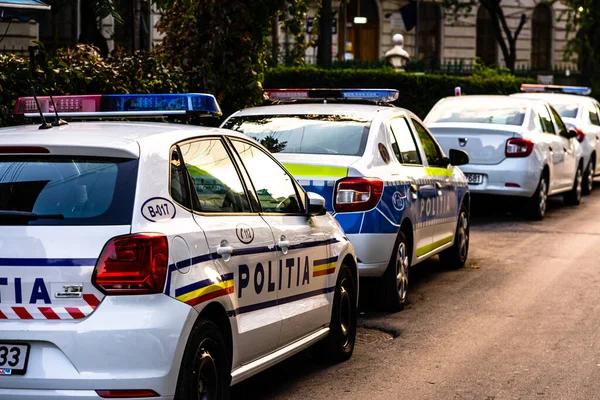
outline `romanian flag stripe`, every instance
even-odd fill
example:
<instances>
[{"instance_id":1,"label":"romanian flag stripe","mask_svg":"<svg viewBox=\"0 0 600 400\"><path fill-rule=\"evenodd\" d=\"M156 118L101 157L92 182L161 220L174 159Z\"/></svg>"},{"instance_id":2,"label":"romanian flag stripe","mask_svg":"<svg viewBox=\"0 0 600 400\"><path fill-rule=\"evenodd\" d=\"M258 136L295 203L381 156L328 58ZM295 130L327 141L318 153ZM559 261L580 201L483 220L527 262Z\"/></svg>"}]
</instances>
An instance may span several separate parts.
<instances>
[{"instance_id":1,"label":"romanian flag stripe","mask_svg":"<svg viewBox=\"0 0 600 400\"><path fill-rule=\"evenodd\" d=\"M206 286L200 288L181 295L176 297L179 300L188 304L195 305L207 300L213 299L222 295L227 294L233 293L234 287L234 283L233 279L216 283L212 283Z\"/></svg>"},{"instance_id":2,"label":"romanian flag stripe","mask_svg":"<svg viewBox=\"0 0 600 400\"><path fill-rule=\"evenodd\" d=\"M315 260L313 263L313 277L316 277L330 274L335 272L337 264L338 257L335 256L327 259Z\"/></svg>"},{"instance_id":3,"label":"romanian flag stripe","mask_svg":"<svg viewBox=\"0 0 600 400\"><path fill-rule=\"evenodd\" d=\"M175 289L175 297L178 298L186 294L206 287L211 285L220 283L219 281L215 281L215 279L206 279L199 281L183 287ZM233 280L233 273L229 273L227 274L221 275L220 280L222 282L230 280Z\"/></svg>"}]
</instances>

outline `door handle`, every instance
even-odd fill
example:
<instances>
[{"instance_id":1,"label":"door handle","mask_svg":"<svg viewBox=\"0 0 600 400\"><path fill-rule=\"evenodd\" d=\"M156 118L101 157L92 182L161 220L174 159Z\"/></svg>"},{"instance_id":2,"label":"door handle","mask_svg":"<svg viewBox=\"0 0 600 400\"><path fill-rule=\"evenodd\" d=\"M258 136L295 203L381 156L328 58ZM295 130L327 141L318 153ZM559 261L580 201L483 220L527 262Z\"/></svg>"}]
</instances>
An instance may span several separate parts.
<instances>
[{"instance_id":1,"label":"door handle","mask_svg":"<svg viewBox=\"0 0 600 400\"><path fill-rule=\"evenodd\" d=\"M549 151L551 151L552 153L553 149L552 146L549 146Z\"/></svg>"},{"instance_id":2,"label":"door handle","mask_svg":"<svg viewBox=\"0 0 600 400\"><path fill-rule=\"evenodd\" d=\"M564 147L563 149L565 153L568 152L568 149Z\"/></svg>"},{"instance_id":3,"label":"door handle","mask_svg":"<svg viewBox=\"0 0 600 400\"><path fill-rule=\"evenodd\" d=\"M283 234L280 239L277 243L278 248L280 249L283 254L287 254L288 253L290 244L286 237Z\"/></svg>"},{"instance_id":4,"label":"door handle","mask_svg":"<svg viewBox=\"0 0 600 400\"><path fill-rule=\"evenodd\" d=\"M221 256L224 260L225 261L229 261L234 250L232 246L230 246L228 242L224 239L217 248L217 255Z\"/></svg>"},{"instance_id":5,"label":"door handle","mask_svg":"<svg viewBox=\"0 0 600 400\"><path fill-rule=\"evenodd\" d=\"M437 193L440 197L442 194L442 186L440 182L436 182L435 184Z\"/></svg>"}]
</instances>

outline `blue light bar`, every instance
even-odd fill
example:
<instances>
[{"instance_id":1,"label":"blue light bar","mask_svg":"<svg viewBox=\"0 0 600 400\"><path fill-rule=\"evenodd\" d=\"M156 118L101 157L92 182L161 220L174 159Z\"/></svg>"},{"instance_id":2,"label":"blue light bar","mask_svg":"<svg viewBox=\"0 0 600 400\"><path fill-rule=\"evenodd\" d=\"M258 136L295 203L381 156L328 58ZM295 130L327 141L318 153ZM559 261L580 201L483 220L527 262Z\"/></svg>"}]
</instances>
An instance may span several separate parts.
<instances>
[{"instance_id":1,"label":"blue light bar","mask_svg":"<svg viewBox=\"0 0 600 400\"><path fill-rule=\"evenodd\" d=\"M390 89L266 89L265 93L270 101L276 101L317 100L325 100L329 99L336 100L359 100L388 103L397 100L399 95L398 90Z\"/></svg>"},{"instance_id":2,"label":"blue light bar","mask_svg":"<svg viewBox=\"0 0 600 400\"><path fill-rule=\"evenodd\" d=\"M126 94L66 96L55 96L53 104L49 96L37 97L44 116L54 116L55 109L61 117L124 117L139 116L144 117L177 115L220 116L222 112L214 96L207 94L192 93L188 94ZM33 97L18 98L13 114L28 117L38 117L39 113Z\"/></svg>"},{"instance_id":3,"label":"blue light bar","mask_svg":"<svg viewBox=\"0 0 600 400\"><path fill-rule=\"evenodd\" d=\"M542 92L561 93L570 94L585 95L587 96L591 94L591 88L587 87L575 86L546 85L537 84L521 84L521 91L526 92Z\"/></svg>"}]
</instances>

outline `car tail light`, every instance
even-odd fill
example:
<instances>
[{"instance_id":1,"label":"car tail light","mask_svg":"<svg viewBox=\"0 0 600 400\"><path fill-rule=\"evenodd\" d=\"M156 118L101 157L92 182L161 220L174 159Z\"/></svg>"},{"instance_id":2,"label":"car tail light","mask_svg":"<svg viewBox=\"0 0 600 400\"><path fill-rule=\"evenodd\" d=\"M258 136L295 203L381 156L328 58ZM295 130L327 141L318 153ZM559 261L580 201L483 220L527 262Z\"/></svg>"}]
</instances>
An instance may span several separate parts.
<instances>
[{"instance_id":1,"label":"car tail light","mask_svg":"<svg viewBox=\"0 0 600 400\"><path fill-rule=\"evenodd\" d=\"M518 138L512 138L507 141L506 145L506 149L505 151L506 157L525 157L529 156L532 152L534 147L534 143L528 139Z\"/></svg>"},{"instance_id":2,"label":"car tail light","mask_svg":"<svg viewBox=\"0 0 600 400\"><path fill-rule=\"evenodd\" d=\"M0 146L0 154L48 154L51 152L47 148L36 146Z\"/></svg>"},{"instance_id":3,"label":"car tail light","mask_svg":"<svg viewBox=\"0 0 600 400\"><path fill-rule=\"evenodd\" d=\"M371 209L375 207L381 198L383 190L383 180L376 178L345 178L337 181L334 197L334 208L336 212L346 212L363 211Z\"/></svg>"},{"instance_id":4,"label":"car tail light","mask_svg":"<svg viewBox=\"0 0 600 400\"><path fill-rule=\"evenodd\" d=\"M151 390L95 390L99 397L106 398L144 398L157 397L159 396L155 391Z\"/></svg>"},{"instance_id":5,"label":"car tail light","mask_svg":"<svg viewBox=\"0 0 600 400\"><path fill-rule=\"evenodd\" d=\"M149 294L162 293L166 279L168 264L168 245L166 235L150 233L148 234L136 234L117 237L110 240L105 246L97 262L91 282L102 292L107 295Z\"/></svg>"},{"instance_id":6,"label":"car tail light","mask_svg":"<svg viewBox=\"0 0 600 400\"><path fill-rule=\"evenodd\" d=\"M575 130L577 133L577 134L576 138L579 143L583 142L585 140L585 136L586 136L584 131L579 128L575 128Z\"/></svg>"}]
</instances>

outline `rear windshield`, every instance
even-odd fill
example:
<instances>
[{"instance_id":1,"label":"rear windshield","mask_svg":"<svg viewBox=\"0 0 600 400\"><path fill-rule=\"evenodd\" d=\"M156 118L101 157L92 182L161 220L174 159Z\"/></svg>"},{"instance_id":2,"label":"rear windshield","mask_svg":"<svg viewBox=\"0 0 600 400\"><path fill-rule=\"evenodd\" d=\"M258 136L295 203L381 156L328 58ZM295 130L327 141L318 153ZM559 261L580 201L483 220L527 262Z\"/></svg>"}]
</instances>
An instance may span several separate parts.
<instances>
[{"instance_id":1,"label":"rear windshield","mask_svg":"<svg viewBox=\"0 0 600 400\"><path fill-rule=\"evenodd\" d=\"M231 129L245 134L260 142L272 152L311 154L329 154L359 156L363 154L369 131L369 121L358 116L338 115L263 115L261 116L244 116L231 118L224 126L224 128Z\"/></svg>"},{"instance_id":2,"label":"rear windshield","mask_svg":"<svg viewBox=\"0 0 600 400\"><path fill-rule=\"evenodd\" d=\"M126 225L131 224L138 161L127 159L112 159L83 157L12 156L0 158L0 225ZM15 211L23 214L10 213Z\"/></svg>"},{"instance_id":3,"label":"rear windshield","mask_svg":"<svg viewBox=\"0 0 600 400\"><path fill-rule=\"evenodd\" d=\"M478 123L519 126L523 125L527 108L518 104L514 105L498 104L483 104L471 101L469 102L455 102L449 101L435 107L427 117L427 123Z\"/></svg>"}]
</instances>

